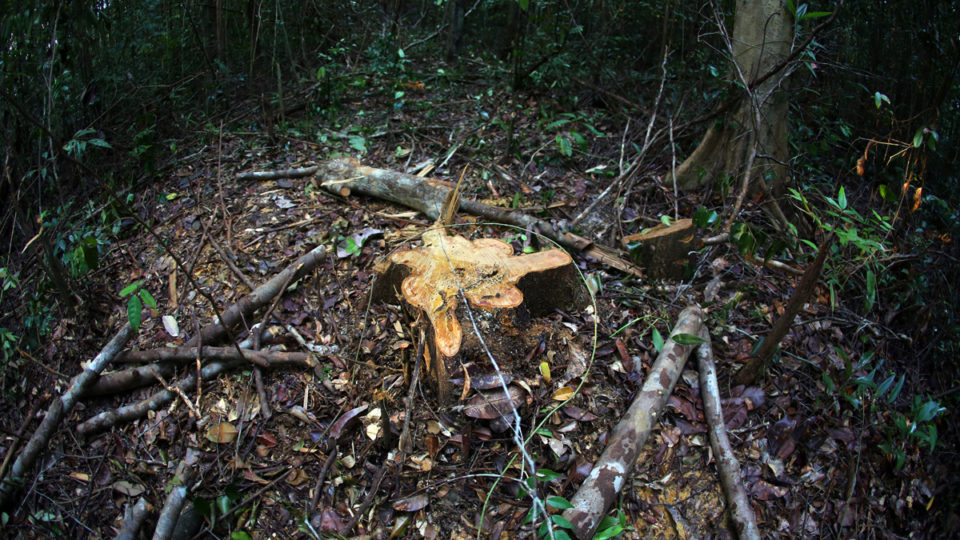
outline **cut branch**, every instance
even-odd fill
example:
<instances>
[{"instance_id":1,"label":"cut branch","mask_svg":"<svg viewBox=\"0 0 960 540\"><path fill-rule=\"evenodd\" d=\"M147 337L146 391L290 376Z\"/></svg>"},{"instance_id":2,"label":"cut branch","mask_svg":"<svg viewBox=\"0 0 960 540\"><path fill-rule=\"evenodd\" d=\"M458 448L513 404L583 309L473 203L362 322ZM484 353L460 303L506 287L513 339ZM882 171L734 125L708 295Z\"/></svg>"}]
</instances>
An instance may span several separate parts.
<instances>
[{"instance_id":1,"label":"cut branch","mask_svg":"<svg viewBox=\"0 0 960 540\"><path fill-rule=\"evenodd\" d=\"M703 326L699 336L706 341L699 345L697 353L699 365L700 388L703 401L706 420L709 428L708 434L715 457L720 478L727 501L729 513L740 540L759 540L760 536L755 515L741 481L740 467L727 436L722 412L715 366L709 333Z\"/></svg>"},{"instance_id":2,"label":"cut branch","mask_svg":"<svg viewBox=\"0 0 960 540\"><path fill-rule=\"evenodd\" d=\"M353 158L338 158L321 164L317 173L322 187L331 193L342 195L356 192L397 203L421 212L432 220L438 219L444 201L452 186L433 178L424 178L393 171L363 166ZM613 248L595 244L587 239L569 232L563 232L547 222L519 212L512 212L467 199L461 199L460 210L494 221L536 231L568 249L579 251L623 272L641 276L642 272L637 266L622 257L619 251Z\"/></svg>"},{"instance_id":3,"label":"cut branch","mask_svg":"<svg viewBox=\"0 0 960 540\"><path fill-rule=\"evenodd\" d=\"M257 309L265 305L274 297L283 292L283 285L296 280L313 271L322 259L326 251L326 246L320 245L301 257L285 269L239 301L221 314L221 323L213 324L203 328L199 334L188 341L184 346L193 347L200 343L208 344L215 343L226 335L225 325L232 328L248 317Z\"/></svg>"},{"instance_id":4,"label":"cut branch","mask_svg":"<svg viewBox=\"0 0 960 540\"><path fill-rule=\"evenodd\" d=\"M591 538L595 530L625 484L634 465L642 447L659 419L660 413L673 390L687 358L694 346L677 344L674 337L680 334L698 335L702 324L703 311L697 306L691 306L684 309L679 315L674 329L650 370L640 391L621 420L614 429L606 448L591 470L590 474L570 501L573 506L562 514L573 526L576 536L582 539Z\"/></svg>"},{"instance_id":5,"label":"cut branch","mask_svg":"<svg viewBox=\"0 0 960 540\"><path fill-rule=\"evenodd\" d=\"M135 333L129 324L125 324L92 361L85 370L74 378L68 390L58 399L54 399L37 429L12 466L10 472L0 485L0 508L6 508L18 487L22 484L25 475L32 467L42 451L46 449L62 419L70 413L77 401L95 380L99 374L117 355Z\"/></svg>"}]
</instances>

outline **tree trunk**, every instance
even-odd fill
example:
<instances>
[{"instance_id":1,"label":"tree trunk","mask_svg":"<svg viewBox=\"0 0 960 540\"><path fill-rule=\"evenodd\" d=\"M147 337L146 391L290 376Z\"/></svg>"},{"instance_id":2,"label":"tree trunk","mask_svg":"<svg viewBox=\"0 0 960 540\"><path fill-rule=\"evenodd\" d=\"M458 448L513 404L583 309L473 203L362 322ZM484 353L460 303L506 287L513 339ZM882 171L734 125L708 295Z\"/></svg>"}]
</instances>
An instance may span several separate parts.
<instances>
[{"instance_id":1,"label":"tree trunk","mask_svg":"<svg viewBox=\"0 0 960 540\"><path fill-rule=\"evenodd\" d=\"M787 160L788 100L783 88L783 77L773 76L754 88L747 87L739 105L708 130L698 147L675 171L678 187L685 189L697 187L722 177L739 177L746 173L745 168L750 165L751 155L755 155L749 175L751 193L758 193L765 185L769 195L776 196L783 192L788 179ZM732 43L734 59L731 76L742 86L760 77L790 54L794 33L792 16L780 0L737 0Z\"/></svg>"}]
</instances>

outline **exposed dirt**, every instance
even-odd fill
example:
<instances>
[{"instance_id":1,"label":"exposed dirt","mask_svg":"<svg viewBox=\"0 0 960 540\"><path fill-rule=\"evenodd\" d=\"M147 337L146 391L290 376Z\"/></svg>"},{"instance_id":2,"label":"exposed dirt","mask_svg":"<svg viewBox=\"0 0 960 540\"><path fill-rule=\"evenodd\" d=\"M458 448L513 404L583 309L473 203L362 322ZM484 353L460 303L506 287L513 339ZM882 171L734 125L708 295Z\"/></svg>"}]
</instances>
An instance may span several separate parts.
<instances>
[{"instance_id":1,"label":"exposed dirt","mask_svg":"<svg viewBox=\"0 0 960 540\"><path fill-rule=\"evenodd\" d=\"M328 256L313 274L289 286L267 323L282 328L264 347L303 352L289 325L308 344L326 346L316 369L263 369L263 384L272 417L267 420L252 368L236 369L184 394L148 416L83 439L74 433L75 425L101 411L143 399L160 388L156 385L84 401L62 428L5 527L15 537L110 537L121 524L124 506L144 496L156 512L163 504L175 468L189 447L200 451L189 499L201 515L199 535L220 538L243 531L256 538L352 535L441 538L508 537L534 536L518 451L506 423L466 415L479 378L458 407L440 406L429 384L420 384L406 407L421 325L399 306L368 303L374 265L396 250L415 246L428 221L401 208L363 197L334 198L305 178L243 183L234 180L235 172L308 165L334 151L351 152L348 137L331 137L322 145L283 135L272 145L260 137L227 133L156 183L140 187L134 205L222 310L250 291L224 257L257 286L317 245L329 245ZM699 252L696 273L685 283L653 283L631 278L572 253L596 297L596 308L542 316L505 353L520 391L518 401L526 449L544 472L536 487L541 498L573 495L656 355L654 329L665 337L678 311L693 301L705 306L721 378L727 423L763 533L780 537L892 537L914 532L933 534L934 524L950 522L949 487L957 478L948 453L913 455L899 473L877 446L886 440L877 425L825 389L822 370L844 370L843 355L856 358L864 351L858 321L832 309L825 290L809 303L783 344L785 351L761 386L723 387L781 311L798 278L745 262L733 248L718 246ZM545 96L454 95L449 88L429 83L398 110L385 90L345 105L369 112L350 121L367 126L365 164L402 170L427 158L448 162L433 175L453 180L469 164L466 196L517 206L551 220L571 220L611 181L609 176L583 172L599 161L615 162L623 129L602 115L594 127L607 137L592 140L578 161L558 154L538 120L543 109L569 110ZM59 318L41 357L21 360L3 386L15 399L2 401L2 429L15 434L31 405L62 392L79 364L92 357L124 321L122 288L137 279L158 300L158 310L147 310L133 349L149 349L184 343L214 317L212 309L152 237L130 223L90 283L76 318ZM692 360L617 505L628 537L728 537L723 498L707 441L695 368ZM593 239L610 245L674 210L673 192L661 184L653 162L647 174L604 203L581 225ZM519 252L541 244L532 234L506 227L474 222L460 234L505 239ZM512 139L482 116L510 115ZM571 341L586 350L586 374L571 359ZM174 316L181 334L173 337L160 318ZM197 368L189 362L165 380L173 382ZM407 419L410 445L402 454L397 448ZM691 196L679 202L682 214L702 203ZM942 445L953 451L952 429L944 425ZM370 506L356 515L381 476ZM506 151L522 140L522 160ZM334 444L337 460L321 475ZM464 362L487 365L479 355Z\"/></svg>"}]
</instances>

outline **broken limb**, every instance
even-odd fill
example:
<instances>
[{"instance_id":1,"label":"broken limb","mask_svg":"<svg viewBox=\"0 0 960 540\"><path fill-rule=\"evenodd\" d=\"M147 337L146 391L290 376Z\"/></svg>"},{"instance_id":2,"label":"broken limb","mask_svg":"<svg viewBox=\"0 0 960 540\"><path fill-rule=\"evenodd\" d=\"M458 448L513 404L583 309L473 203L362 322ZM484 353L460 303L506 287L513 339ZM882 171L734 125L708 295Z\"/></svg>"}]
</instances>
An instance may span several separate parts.
<instances>
[{"instance_id":1,"label":"broken limb","mask_svg":"<svg viewBox=\"0 0 960 540\"><path fill-rule=\"evenodd\" d=\"M318 169L317 165L312 167L297 168L269 171L250 171L237 174L237 180L251 180L264 181L285 178L296 178L310 176L316 173Z\"/></svg>"},{"instance_id":2,"label":"broken limb","mask_svg":"<svg viewBox=\"0 0 960 540\"><path fill-rule=\"evenodd\" d=\"M162 390L141 401L115 409L104 411L88 419L77 426L76 431L82 435L88 435L147 415L150 410L156 410L170 403L175 396L174 392L167 390ZM202 367L202 379L207 380L227 370L246 364L245 360L232 360L220 362L214 362ZM182 390L187 389L197 384L197 377L195 372L175 383L174 387Z\"/></svg>"},{"instance_id":3,"label":"broken limb","mask_svg":"<svg viewBox=\"0 0 960 540\"><path fill-rule=\"evenodd\" d=\"M155 410L170 403L174 397L176 393L165 389L154 394L150 397L141 401L112 410L102 412L80 424L77 428L78 433L85 435L145 416L151 410ZM200 370L202 380L206 381L228 370L249 364L246 353L235 357L209 363ZM276 367L284 365L310 366L313 361L308 358L304 360L305 353L272 353L284 355L269 363L269 367ZM198 384L196 371L170 386L172 390L187 390Z\"/></svg>"},{"instance_id":4,"label":"broken limb","mask_svg":"<svg viewBox=\"0 0 960 540\"><path fill-rule=\"evenodd\" d=\"M195 475L194 467L198 459L196 450L189 448L185 457L179 464L174 477L168 485L169 492L159 517L152 540L166 540L172 537L180 514L186 500L187 493Z\"/></svg>"},{"instance_id":5,"label":"broken limb","mask_svg":"<svg viewBox=\"0 0 960 540\"><path fill-rule=\"evenodd\" d=\"M12 466L9 473L0 484L0 508L5 508L12 500L14 493L21 484L25 475L32 467L42 451L46 449L62 419L70 413L77 401L95 380L99 374L117 355L135 333L128 323L123 326L84 370L74 378L68 390L61 396L53 400L40 424Z\"/></svg>"},{"instance_id":6,"label":"broken limb","mask_svg":"<svg viewBox=\"0 0 960 540\"><path fill-rule=\"evenodd\" d=\"M255 365L268 368L275 364L282 364L286 365L295 364L311 368L315 366L316 362L308 353L295 352L259 351L229 347L211 347L203 346L200 352L202 358L209 360L246 360ZM196 347L167 347L141 351L129 351L120 358L119 362L136 363L159 362L179 362L183 363L195 360L198 351Z\"/></svg>"},{"instance_id":7,"label":"broken limb","mask_svg":"<svg viewBox=\"0 0 960 540\"><path fill-rule=\"evenodd\" d=\"M704 325L699 336L706 341L700 344L697 351L699 370L700 387L711 446L713 450L722 486L727 502L730 517L734 524L738 537L742 540L759 540L760 536L754 512L741 482L740 468L727 436L722 412L715 366L709 333Z\"/></svg>"},{"instance_id":8,"label":"broken limb","mask_svg":"<svg viewBox=\"0 0 960 540\"><path fill-rule=\"evenodd\" d=\"M808 265L782 313L751 359L735 374L732 381L734 385L746 385L751 384L764 374L772 357L781 341L793 325L793 321L814 290L834 236L832 232L821 244L816 257L813 262Z\"/></svg>"},{"instance_id":9,"label":"broken limb","mask_svg":"<svg viewBox=\"0 0 960 540\"><path fill-rule=\"evenodd\" d=\"M685 362L694 346L677 344L675 337L680 334L698 335L702 325L703 311L697 306L689 306L679 314L676 325L650 370L640 391L621 420L614 429L606 448L593 467L589 475L570 501L573 507L564 511L563 516L570 522L577 537L581 539L590 538L626 483L642 447L659 419L661 412L679 377Z\"/></svg>"},{"instance_id":10,"label":"broken limb","mask_svg":"<svg viewBox=\"0 0 960 540\"><path fill-rule=\"evenodd\" d=\"M203 328L198 336L192 338L184 345L190 347L196 346L199 342L206 343L214 343L223 338L227 331L225 327L232 327L240 323L244 318L248 317L257 309L265 305L272 299L283 292L283 284L294 281L313 271L322 259L326 252L326 246L320 245L301 257L296 261L228 309L222 312L220 323L211 324Z\"/></svg>"},{"instance_id":11,"label":"broken limb","mask_svg":"<svg viewBox=\"0 0 960 540\"><path fill-rule=\"evenodd\" d=\"M322 163L317 172L321 186L329 192L340 195L347 195L354 191L384 200L394 202L419 211L434 221L440 216L443 203L452 186L435 179L409 175L394 171L363 166L357 160L350 158L339 158ZM547 222L519 212L512 212L467 199L460 199L460 209L489 220L538 232L568 249L579 251L596 259L609 266L630 274L642 276L641 269L621 256L617 249L595 244L587 239L569 232L562 232Z\"/></svg>"},{"instance_id":12,"label":"broken limb","mask_svg":"<svg viewBox=\"0 0 960 540\"><path fill-rule=\"evenodd\" d=\"M139 536L139 531L148 514L149 506L145 498L141 497L134 503L128 503L125 508L122 526L114 540L136 540Z\"/></svg>"}]
</instances>

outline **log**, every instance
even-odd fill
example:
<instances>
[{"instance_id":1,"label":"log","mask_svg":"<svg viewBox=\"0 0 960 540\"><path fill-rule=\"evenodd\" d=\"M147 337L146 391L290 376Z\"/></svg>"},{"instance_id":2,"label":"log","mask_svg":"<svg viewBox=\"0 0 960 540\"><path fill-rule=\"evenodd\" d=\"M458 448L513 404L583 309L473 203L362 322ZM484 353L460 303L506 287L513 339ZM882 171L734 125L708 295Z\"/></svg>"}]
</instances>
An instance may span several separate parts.
<instances>
[{"instance_id":1,"label":"log","mask_svg":"<svg viewBox=\"0 0 960 540\"><path fill-rule=\"evenodd\" d=\"M706 341L699 345L697 352L701 395L703 400L705 416L708 426L708 435L714 454L730 517L741 540L760 540L760 535L753 509L741 481L740 467L726 433L713 354L708 330L702 326L700 337Z\"/></svg>"},{"instance_id":2,"label":"log","mask_svg":"<svg viewBox=\"0 0 960 540\"><path fill-rule=\"evenodd\" d=\"M357 160L347 157L326 161L318 166L317 175L322 188L333 194L342 195L356 192L406 206L422 213L432 220L439 218L443 203L452 185L433 178L425 178L393 171L363 166ZM576 234L561 231L547 222L522 213L509 211L467 199L461 199L459 205L461 210L493 221L536 231L570 250L576 250L594 258L606 265L637 276L643 276L640 268L620 255L619 251L613 248L596 244Z\"/></svg>"},{"instance_id":3,"label":"log","mask_svg":"<svg viewBox=\"0 0 960 540\"><path fill-rule=\"evenodd\" d=\"M681 345L674 339L680 334L698 336L702 323L703 313L699 306L689 306L679 314L676 325L650 370L640 391L623 417L614 429L607 446L593 467L589 475L570 501L573 507L563 511L563 516L572 524L575 535L581 539L591 538L600 522L626 483L642 447L659 419L662 410L674 388L687 358L693 349L694 345Z\"/></svg>"},{"instance_id":4,"label":"log","mask_svg":"<svg viewBox=\"0 0 960 540\"><path fill-rule=\"evenodd\" d=\"M623 246L629 249L634 260L642 267L649 277L657 279L668 279L673 280L682 279L687 269L693 262L691 253L701 247L695 237L695 229L691 219L679 219L668 224L661 224L636 234L623 237Z\"/></svg>"}]
</instances>

